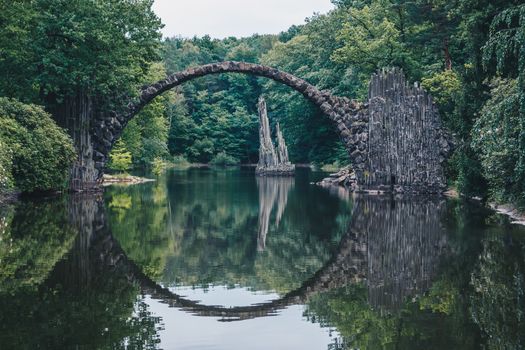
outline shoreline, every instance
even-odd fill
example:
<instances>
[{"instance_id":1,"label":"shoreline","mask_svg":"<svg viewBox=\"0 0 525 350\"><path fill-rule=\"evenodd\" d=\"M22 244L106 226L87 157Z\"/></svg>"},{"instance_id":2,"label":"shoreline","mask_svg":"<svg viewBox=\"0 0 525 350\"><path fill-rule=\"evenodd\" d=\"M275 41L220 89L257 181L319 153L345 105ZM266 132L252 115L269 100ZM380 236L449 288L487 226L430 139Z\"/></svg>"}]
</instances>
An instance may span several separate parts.
<instances>
[{"instance_id":1,"label":"shoreline","mask_svg":"<svg viewBox=\"0 0 525 350\"><path fill-rule=\"evenodd\" d=\"M155 179L151 179L142 177L135 176L127 174L125 175L114 175L104 174L103 179L102 186L106 187L113 185L134 185L157 181Z\"/></svg>"},{"instance_id":2,"label":"shoreline","mask_svg":"<svg viewBox=\"0 0 525 350\"><path fill-rule=\"evenodd\" d=\"M487 202L487 206L499 213L508 216L511 220L511 224L525 225L525 212L519 210L511 204L498 204L494 202Z\"/></svg>"}]
</instances>

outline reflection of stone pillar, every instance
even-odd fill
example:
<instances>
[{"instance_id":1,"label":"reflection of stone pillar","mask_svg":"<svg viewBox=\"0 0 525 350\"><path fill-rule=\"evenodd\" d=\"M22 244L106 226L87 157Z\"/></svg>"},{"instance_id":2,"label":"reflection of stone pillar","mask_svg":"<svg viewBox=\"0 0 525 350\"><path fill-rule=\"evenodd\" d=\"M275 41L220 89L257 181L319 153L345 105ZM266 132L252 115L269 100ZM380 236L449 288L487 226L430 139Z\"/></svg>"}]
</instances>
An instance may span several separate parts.
<instances>
[{"instance_id":1,"label":"reflection of stone pillar","mask_svg":"<svg viewBox=\"0 0 525 350\"><path fill-rule=\"evenodd\" d=\"M264 251L266 238L269 228L270 217L274 207L277 203L277 208L275 225L278 226L284 212L287 202L289 190L294 186L294 178L289 178L261 177L257 179L257 184L259 191L259 223L257 241L257 251Z\"/></svg>"},{"instance_id":2,"label":"reflection of stone pillar","mask_svg":"<svg viewBox=\"0 0 525 350\"><path fill-rule=\"evenodd\" d=\"M441 223L441 219L445 213L446 204L445 200L438 198L429 199L405 198L392 199L391 197L373 196L356 196L354 204L351 228L353 232L360 234L366 234L368 238L368 259L367 278L370 304L383 310L397 309L409 297L425 291L431 286L432 279L435 275L441 256L445 251L447 244L446 231Z\"/></svg>"}]
</instances>

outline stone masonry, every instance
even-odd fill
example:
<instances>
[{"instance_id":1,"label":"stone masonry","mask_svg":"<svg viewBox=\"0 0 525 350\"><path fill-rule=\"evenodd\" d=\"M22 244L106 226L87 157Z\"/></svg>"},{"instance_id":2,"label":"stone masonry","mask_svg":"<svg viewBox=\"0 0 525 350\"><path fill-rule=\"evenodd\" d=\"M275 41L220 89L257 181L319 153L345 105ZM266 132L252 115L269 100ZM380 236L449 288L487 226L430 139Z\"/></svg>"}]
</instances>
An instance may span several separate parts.
<instances>
[{"instance_id":1,"label":"stone masonry","mask_svg":"<svg viewBox=\"0 0 525 350\"><path fill-rule=\"evenodd\" d=\"M100 114L91 126L90 139L93 144L94 178L101 180L111 149L127 124L139 111L153 99L164 92L190 80L210 74L231 73L239 73L265 77L286 85L302 94L320 109L331 120L348 152L352 167L356 174L357 182L355 189L359 191L386 191L428 193L442 192L446 185L443 168L443 164L451 148L450 139L441 126L437 109L434 105L430 96L419 86L409 86L406 82L402 71L397 69L379 72L372 76L368 101L363 104L344 97L333 96L330 92L320 90L303 80L288 73L262 65L242 62L227 61L192 68L170 75L165 79L143 88L138 97L131 100L124 109L111 113Z\"/></svg>"}]
</instances>

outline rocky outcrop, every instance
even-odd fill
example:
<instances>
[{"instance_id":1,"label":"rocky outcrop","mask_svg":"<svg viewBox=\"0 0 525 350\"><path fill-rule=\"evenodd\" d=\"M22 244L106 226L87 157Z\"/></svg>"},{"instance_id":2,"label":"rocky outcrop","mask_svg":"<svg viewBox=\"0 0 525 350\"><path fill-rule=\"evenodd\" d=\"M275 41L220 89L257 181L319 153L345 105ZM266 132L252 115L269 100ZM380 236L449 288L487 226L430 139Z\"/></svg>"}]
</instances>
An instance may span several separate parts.
<instances>
[{"instance_id":1,"label":"rocky outcrop","mask_svg":"<svg viewBox=\"0 0 525 350\"><path fill-rule=\"evenodd\" d=\"M288 161L288 153L284 139L278 125L277 126L277 134L278 146L276 150L272 141L267 111L266 103L262 95L259 100L258 106L260 126L259 131L260 140L259 157L259 161L256 170L256 174L260 176L293 176L295 171L295 166Z\"/></svg>"},{"instance_id":2,"label":"rocky outcrop","mask_svg":"<svg viewBox=\"0 0 525 350\"><path fill-rule=\"evenodd\" d=\"M317 185L324 186L343 186L353 190L357 189L357 179L355 173L350 166L346 166L336 173L332 173L326 178L321 181L316 183Z\"/></svg>"},{"instance_id":3,"label":"rocky outcrop","mask_svg":"<svg viewBox=\"0 0 525 350\"><path fill-rule=\"evenodd\" d=\"M359 190L404 193L441 193L446 190L446 181L444 171L444 163L451 150L451 139L442 126L437 108L434 103L431 96L418 84L410 85L406 81L403 71L398 69L380 71L372 76L369 86L368 107L368 153L364 172L356 171L359 186Z\"/></svg>"},{"instance_id":4,"label":"rocky outcrop","mask_svg":"<svg viewBox=\"0 0 525 350\"><path fill-rule=\"evenodd\" d=\"M263 97L260 97L258 105L259 117L259 137L260 141L259 154L259 162L257 168L258 171L265 171L263 170L276 167L278 163L278 159L273 143L271 139L271 134L269 125L269 121L267 115L267 109L265 101Z\"/></svg>"},{"instance_id":5,"label":"rocky outcrop","mask_svg":"<svg viewBox=\"0 0 525 350\"><path fill-rule=\"evenodd\" d=\"M289 160L287 147L284 138L280 129L280 125L277 121L276 128L277 148L277 152L278 160L280 164L291 164Z\"/></svg>"}]
</instances>

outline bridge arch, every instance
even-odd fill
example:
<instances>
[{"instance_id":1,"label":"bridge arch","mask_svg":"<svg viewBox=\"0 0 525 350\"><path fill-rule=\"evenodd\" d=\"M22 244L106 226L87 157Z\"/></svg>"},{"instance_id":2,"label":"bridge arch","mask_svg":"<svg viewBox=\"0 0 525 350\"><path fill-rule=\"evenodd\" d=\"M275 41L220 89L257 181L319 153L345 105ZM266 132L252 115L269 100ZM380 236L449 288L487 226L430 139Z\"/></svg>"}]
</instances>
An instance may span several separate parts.
<instances>
[{"instance_id":1,"label":"bridge arch","mask_svg":"<svg viewBox=\"0 0 525 350\"><path fill-rule=\"evenodd\" d=\"M166 304L170 307L174 307L197 316L210 317L219 317L221 322L237 321L276 315L279 311L293 305L306 303L313 295L352 283L358 283L366 279L367 257L367 250L366 235L360 234L350 231L341 239L337 251L315 274L305 281L297 288L271 301L250 305L229 307L214 305L206 305L179 295L162 286L147 276L139 266L131 259L127 255L116 239L109 232L103 233L101 249L96 256L103 259L97 261L106 267L120 272L129 281L134 283L141 288L142 293L148 294L152 299L158 300Z\"/></svg>"},{"instance_id":2,"label":"bridge arch","mask_svg":"<svg viewBox=\"0 0 525 350\"><path fill-rule=\"evenodd\" d=\"M157 96L192 79L212 74L229 73L239 73L265 77L286 85L297 91L318 106L321 110L333 123L347 151L356 179L352 185L356 191L415 193L425 193L434 194L443 192L447 186L444 167L453 145L451 136L442 125L437 108L429 94L417 84L409 85L401 69L384 70L372 75L369 87L368 99L366 103L360 104L343 97L333 96L329 91L321 91L304 80L273 68L257 64L231 61L226 61L192 68L170 75L166 78L142 89L138 97L130 100L122 110L96 117L89 136L92 148L86 157L90 172L89 178L99 182L103 174L111 149L127 124L141 109Z\"/></svg>"},{"instance_id":3,"label":"bridge arch","mask_svg":"<svg viewBox=\"0 0 525 350\"><path fill-rule=\"evenodd\" d=\"M266 66L258 64L232 61L225 62L213 63L187 69L170 75L164 79L143 88L138 97L128 102L123 110L106 115L99 116L92 128L91 136L93 145L93 158L98 180L102 177L111 149L122 133L128 122L142 110L153 99L165 92L191 80L208 75L226 73L240 73L268 78L288 86L300 93L320 108L323 113L333 122L350 155L354 167L363 162L365 157L360 154L366 149L366 140L353 136L364 130L365 123L355 123L363 106L346 98L334 96L329 92L320 90L306 81L291 74ZM357 155L355 150L360 150Z\"/></svg>"}]
</instances>

